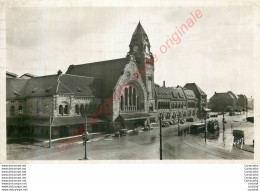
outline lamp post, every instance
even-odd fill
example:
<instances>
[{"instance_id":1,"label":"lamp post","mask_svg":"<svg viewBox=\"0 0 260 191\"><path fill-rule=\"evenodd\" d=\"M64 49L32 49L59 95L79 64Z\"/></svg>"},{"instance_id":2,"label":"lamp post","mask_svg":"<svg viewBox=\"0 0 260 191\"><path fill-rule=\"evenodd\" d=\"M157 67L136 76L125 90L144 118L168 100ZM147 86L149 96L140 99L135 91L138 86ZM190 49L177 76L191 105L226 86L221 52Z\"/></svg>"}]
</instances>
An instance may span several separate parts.
<instances>
[{"instance_id":1,"label":"lamp post","mask_svg":"<svg viewBox=\"0 0 260 191\"><path fill-rule=\"evenodd\" d=\"M160 135L159 133L160 137L160 160L162 160L162 120L163 116L161 112L159 115L160 125Z\"/></svg>"},{"instance_id":2,"label":"lamp post","mask_svg":"<svg viewBox=\"0 0 260 191\"><path fill-rule=\"evenodd\" d=\"M85 149L84 160L87 160L87 150L86 146L88 139L89 141L89 136L87 130L87 113L82 112L82 117L84 118L85 122L85 132L86 133L82 134L82 138L84 142Z\"/></svg>"},{"instance_id":3,"label":"lamp post","mask_svg":"<svg viewBox=\"0 0 260 191\"><path fill-rule=\"evenodd\" d=\"M49 148L51 148L51 144L52 132L52 124L54 119L53 110L53 104L52 102L49 113L49 119L50 119L49 123L50 121L49 126ZM49 105L46 107L49 108Z\"/></svg>"},{"instance_id":4,"label":"lamp post","mask_svg":"<svg viewBox=\"0 0 260 191\"><path fill-rule=\"evenodd\" d=\"M178 117L177 115L178 119L178 136L180 136L180 113L178 108Z\"/></svg>"},{"instance_id":5,"label":"lamp post","mask_svg":"<svg viewBox=\"0 0 260 191\"><path fill-rule=\"evenodd\" d=\"M205 139L205 143L206 143L207 129L207 125L206 121L207 117L207 112L211 111L209 110L211 109L204 108L205 104L204 100L203 102L202 105L202 111L204 115L205 125L204 135Z\"/></svg>"}]
</instances>

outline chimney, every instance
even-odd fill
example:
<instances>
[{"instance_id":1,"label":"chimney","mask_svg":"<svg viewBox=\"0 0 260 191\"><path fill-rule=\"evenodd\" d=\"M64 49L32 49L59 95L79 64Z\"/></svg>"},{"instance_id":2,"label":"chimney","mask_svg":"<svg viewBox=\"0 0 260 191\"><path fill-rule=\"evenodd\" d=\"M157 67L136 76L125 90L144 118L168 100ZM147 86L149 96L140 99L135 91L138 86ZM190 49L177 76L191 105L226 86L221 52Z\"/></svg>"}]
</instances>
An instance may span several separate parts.
<instances>
[{"instance_id":1,"label":"chimney","mask_svg":"<svg viewBox=\"0 0 260 191\"><path fill-rule=\"evenodd\" d=\"M60 75L62 74L62 71L60 70L59 69L57 73L59 74L57 75Z\"/></svg>"},{"instance_id":2,"label":"chimney","mask_svg":"<svg viewBox=\"0 0 260 191\"><path fill-rule=\"evenodd\" d=\"M163 81L163 87L165 87L165 81Z\"/></svg>"}]
</instances>

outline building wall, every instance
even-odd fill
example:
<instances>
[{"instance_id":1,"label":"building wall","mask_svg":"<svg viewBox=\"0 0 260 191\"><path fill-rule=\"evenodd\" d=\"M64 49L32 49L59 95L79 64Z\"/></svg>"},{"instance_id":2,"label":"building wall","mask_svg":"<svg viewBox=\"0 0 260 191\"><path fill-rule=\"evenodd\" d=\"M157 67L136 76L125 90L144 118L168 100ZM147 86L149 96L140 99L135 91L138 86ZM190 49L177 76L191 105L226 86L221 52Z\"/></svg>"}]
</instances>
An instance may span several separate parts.
<instances>
[{"instance_id":1,"label":"building wall","mask_svg":"<svg viewBox=\"0 0 260 191\"><path fill-rule=\"evenodd\" d=\"M25 100L7 100L6 105L6 117L11 117L10 113L11 115L11 108L13 105L14 109L14 116L12 116L13 117L17 116L24 113L25 111ZM23 111L22 109L22 113L19 113L18 109L20 105L21 107L22 105Z\"/></svg>"}]
</instances>

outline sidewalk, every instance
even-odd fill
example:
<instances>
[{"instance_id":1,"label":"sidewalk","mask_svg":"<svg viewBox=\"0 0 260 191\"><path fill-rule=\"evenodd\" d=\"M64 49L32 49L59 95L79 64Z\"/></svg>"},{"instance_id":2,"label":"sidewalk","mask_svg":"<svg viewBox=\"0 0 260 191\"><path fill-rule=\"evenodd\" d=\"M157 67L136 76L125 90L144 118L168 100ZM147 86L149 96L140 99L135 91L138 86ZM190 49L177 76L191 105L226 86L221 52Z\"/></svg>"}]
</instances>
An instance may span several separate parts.
<instances>
[{"instance_id":1,"label":"sidewalk","mask_svg":"<svg viewBox=\"0 0 260 191\"><path fill-rule=\"evenodd\" d=\"M7 138L8 141L12 140L21 139L27 139L32 140L43 143L49 143L49 139L47 138L30 137L19 137L15 138ZM110 135L111 134L107 134L103 132L97 132L95 133L89 133L89 139L100 138L104 138ZM81 135L74 135L76 136L63 137L55 139L52 139L51 141L52 143L62 140L67 140L71 138L73 139L74 138L80 138L83 136Z\"/></svg>"},{"instance_id":2,"label":"sidewalk","mask_svg":"<svg viewBox=\"0 0 260 191\"><path fill-rule=\"evenodd\" d=\"M241 144L236 144L236 147L240 149L245 151L254 153L254 149L253 145L242 145L242 146L241 148Z\"/></svg>"}]
</instances>

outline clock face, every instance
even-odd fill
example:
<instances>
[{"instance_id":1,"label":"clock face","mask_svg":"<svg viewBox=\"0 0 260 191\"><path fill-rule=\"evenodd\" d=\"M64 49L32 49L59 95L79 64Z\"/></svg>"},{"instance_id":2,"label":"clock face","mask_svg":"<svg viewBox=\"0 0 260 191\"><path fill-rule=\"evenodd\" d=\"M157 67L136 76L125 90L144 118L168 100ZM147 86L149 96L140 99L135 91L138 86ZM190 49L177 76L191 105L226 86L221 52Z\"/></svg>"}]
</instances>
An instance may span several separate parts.
<instances>
[{"instance_id":1,"label":"clock face","mask_svg":"<svg viewBox=\"0 0 260 191\"><path fill-rule=\"evenodd\" d=\"M138 51L138 46L136 45L133 47L133 51L136 52Z\"/></svg>"}]
</instances>

